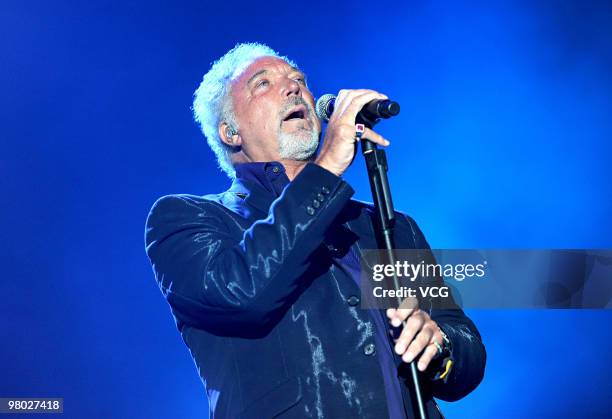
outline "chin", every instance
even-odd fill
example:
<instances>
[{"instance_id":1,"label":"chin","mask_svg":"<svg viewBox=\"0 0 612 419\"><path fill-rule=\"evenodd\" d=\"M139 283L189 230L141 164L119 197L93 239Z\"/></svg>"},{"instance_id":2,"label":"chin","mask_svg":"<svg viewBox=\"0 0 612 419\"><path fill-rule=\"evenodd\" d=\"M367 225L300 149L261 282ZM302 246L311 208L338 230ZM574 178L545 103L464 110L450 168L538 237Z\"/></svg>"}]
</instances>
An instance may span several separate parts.
<instances>
[{"instance_id":1,"label":"chin","mask_svg":"<svg viewBox=\"0 0 612 419\"><path fill-rule=\"evenodd\" d=\"M313 130L300 130L290 133L280 133L279 137L279 154L281 158L302 161L310 160L315 154L318 147L320 134Z\"/></svg>"}]
</instances>

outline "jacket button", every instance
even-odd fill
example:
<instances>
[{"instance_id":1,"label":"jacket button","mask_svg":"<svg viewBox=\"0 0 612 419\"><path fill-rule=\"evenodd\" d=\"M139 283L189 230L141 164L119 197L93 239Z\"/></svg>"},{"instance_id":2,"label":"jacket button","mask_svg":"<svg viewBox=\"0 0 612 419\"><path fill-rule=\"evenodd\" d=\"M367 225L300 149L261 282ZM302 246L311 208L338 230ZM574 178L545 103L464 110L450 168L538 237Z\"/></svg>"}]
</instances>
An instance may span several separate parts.
<instances>
[{"instance_id":1,"label":"jacket button","mask_svg":"<svg viewBox=\"0 0 612 419\"><path fill-rule=\"evenodd\" d=\"M312 204L313 207L315 208L319 208L321 204L318 200L314 200Z\"/></svg>"},{"instance_id":2,"label":"jacket button","mask_svg":"<svg viewBox=\"0 0 612 419\"><path fill-rule=\"evenodd\" d=\"M317 196L317 200L322 201L325 199L324 195L320 193L318 193Z\"/></svg>"},{"instance_id":3,"label":"jacket button","mask_svg":"<svg viewBox=\"0 0 612 419\"><path fill-rule=\"evenodd\" d=\"M360 298L354 295L352 296L351 296L347 299L347 303L351 306L355 306L359 304L360 300Z\"/></svg>"},{"instance_id":4,"label":"jacket button","mask_svg":"<svg viewBox=\"0 0 612 419\"><path fill-rule=\"evenodd\" d=\"M368 356L372 355L375 353L376 349L374 344L370 343L371 344L367 344L364 348L364 354Z\"/></svg>"},{"instance_id":5,"label":"jacket button","mask_svg":"<svg viewBox=\"0 0 612 419\"><path fill-rule=\"evenodd\" d=\"M333 244L326 244L326 246L328 250L333 256L337 256L339 252L339 249Z\"/></svg>"},{"instance_id":6,"label":"jacket button","mask_svg":"<svg viewBox=\"0 0 612 419\"><path fill-rule=\"evenodd\" d=\"M329 195L330 191L327 187L323 186L321 189L321 191L322 193L327 195L328 193Z\"/></svg>"},{"instance_id":7,"label":"jacket button","mask_svg":"<svg viewBox=\"0 0 612 419\"><path fill-rule=\"evenodd\" d=\"M315 211L313 207L309 206L306 208L306 212L310 215L314 215Z\"/></svg>"}]
</instances>

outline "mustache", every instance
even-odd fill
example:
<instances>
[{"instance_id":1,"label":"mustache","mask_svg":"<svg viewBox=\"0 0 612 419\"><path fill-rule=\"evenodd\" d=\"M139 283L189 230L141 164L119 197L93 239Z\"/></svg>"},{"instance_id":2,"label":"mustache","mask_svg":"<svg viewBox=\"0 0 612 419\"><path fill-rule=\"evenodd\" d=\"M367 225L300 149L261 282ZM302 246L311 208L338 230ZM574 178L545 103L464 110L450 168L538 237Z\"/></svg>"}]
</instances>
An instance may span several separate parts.
<instances>
[{"instance_id":1,"label":"mustache","mask_svg":"<svg viewBox=\"0 0 612 419\"><path fill-rule=\"evenodd\" d=\"M298 105L304 105L308 112L308 118L309 120L314 113L314 111L312 107L305 99L300 96L293 96L285 103L284 103L279 113L279 117L282 119L289 110L294 107Z\"/></svg>"}]
</instances>

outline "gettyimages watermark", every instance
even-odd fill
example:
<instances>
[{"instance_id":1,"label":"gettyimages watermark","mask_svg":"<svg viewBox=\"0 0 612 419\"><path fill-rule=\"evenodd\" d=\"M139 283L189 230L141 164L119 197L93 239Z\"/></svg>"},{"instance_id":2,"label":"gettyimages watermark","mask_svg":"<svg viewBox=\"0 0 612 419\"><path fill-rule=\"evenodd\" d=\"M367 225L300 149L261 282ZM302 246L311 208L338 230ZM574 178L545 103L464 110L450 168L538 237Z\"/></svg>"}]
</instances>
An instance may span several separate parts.
<instances>
[{"instance_id":1,"label":"gettyimages watermark","mask_svg":"<svg viewBox=\"0 0 612 419\"><path fill-rule=\"evenodd\" d=\"M527 250L507 249L463 250L434 249L430 250L396 250L390 255L384 250L366 250L362 252L361 265L361 303L363 308L382 308L397 307L400 302L407 307L418 305L423 308L453 309L460 308L578 308L599 309L612 308L612 250Z\"/></svg>"}]
</instances>

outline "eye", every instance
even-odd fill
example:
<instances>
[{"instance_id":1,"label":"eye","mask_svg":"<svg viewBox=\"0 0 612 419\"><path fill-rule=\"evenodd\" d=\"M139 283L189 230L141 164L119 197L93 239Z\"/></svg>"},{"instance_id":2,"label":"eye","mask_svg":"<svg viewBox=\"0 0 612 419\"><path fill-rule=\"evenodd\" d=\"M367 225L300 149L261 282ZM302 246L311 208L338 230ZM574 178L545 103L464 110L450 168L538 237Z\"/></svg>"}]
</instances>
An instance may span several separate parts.
<instances>
[{"instance_id":1,"label":"eye","mask_svg":"<svg viewBox=\"0 0 612 419\"><path fill-rule=\"evenodd\" d=\"M266 79L262 79L258 81L255 86L257 88L264 87L269 85L269 81Z\"/></svg>"},{"instance_id":2,"label":"eye","mask_svg":"<svg viewBox=\"0 0 612 419\"><path fill-rule=\"evenodd\" d=\"M297 82L303 85L306 85L306 83L305 79L301 77L298 77L294 80Z\"/></svg>"}]
</instances>

